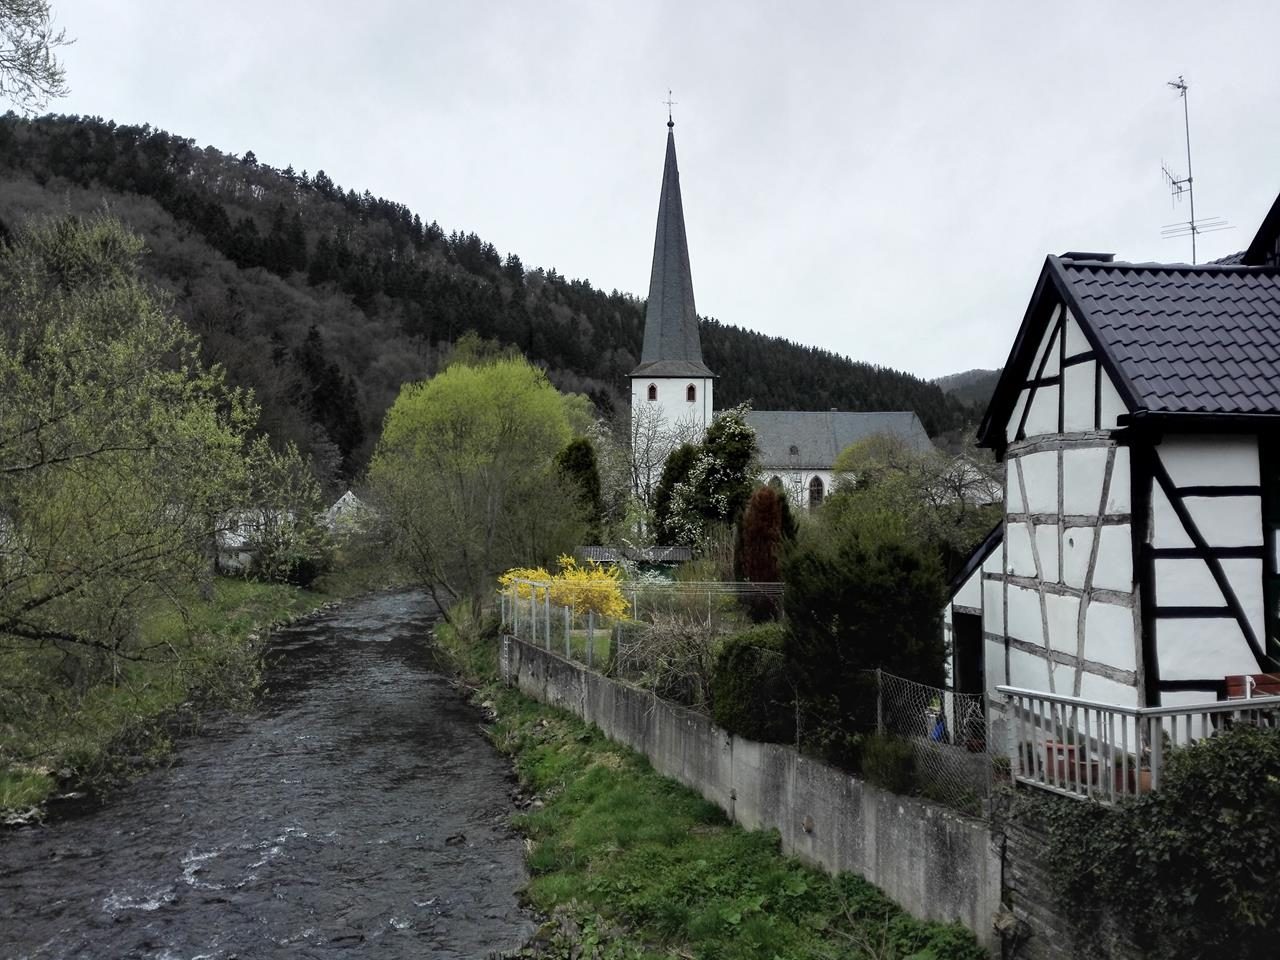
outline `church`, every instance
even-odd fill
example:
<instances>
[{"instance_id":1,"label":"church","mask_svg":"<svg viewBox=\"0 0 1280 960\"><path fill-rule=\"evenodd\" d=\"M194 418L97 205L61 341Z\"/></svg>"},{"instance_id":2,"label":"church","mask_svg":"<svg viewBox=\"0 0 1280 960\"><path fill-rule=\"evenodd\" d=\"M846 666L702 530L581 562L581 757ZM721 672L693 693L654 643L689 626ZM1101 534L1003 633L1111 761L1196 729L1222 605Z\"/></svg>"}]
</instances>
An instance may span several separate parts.
<instances>
[{"instance_id":1,"label":"church","mask_svg":"<svg viewBox=\"0 0 1280 960\"><path fill-rule=\"evenodd\" d=\"M703 362L693 289L674 138L674 121L669 120L641 360L630 374L632 422L644 422L675 441L698 440L714 416L714 385L718 375ZM762 482L779 482L796 506L817 507L836 481L832 467L837 456L848 446L874 434L894 434L914 449L924 451L932 445L918 416L912 411L879 412L754 410L747 419L757 435Z\"/></svg>"}]
</instances>

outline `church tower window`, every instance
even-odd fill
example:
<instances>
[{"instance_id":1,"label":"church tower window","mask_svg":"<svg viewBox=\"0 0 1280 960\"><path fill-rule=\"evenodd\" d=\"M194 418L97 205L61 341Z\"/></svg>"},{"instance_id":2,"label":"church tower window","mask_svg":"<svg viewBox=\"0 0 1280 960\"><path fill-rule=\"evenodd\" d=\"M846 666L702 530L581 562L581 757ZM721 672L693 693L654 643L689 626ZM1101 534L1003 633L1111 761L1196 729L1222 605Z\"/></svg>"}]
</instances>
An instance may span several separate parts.
<instances>
[{"instance_id":1,"label":"church tower window","mask_svg":"<svg viewBox=\"0 0 1280 960\"><path fill-rule=\"evenodd\" d=\"M656 384L650 383L647 389L647 397L649 401L657 401L657 389Z\"/></svg>"},{"instance_id":2,"label":"church tower window","mask_svg":"<svg viewBox=\"0 0 1280 960\"><path fill-rule=\"evenodd\" d=\"M696 401L696 387L692 384L688 384L686 391L686 398L687 402L692 403Z\"/></svg>"}]
</instances>

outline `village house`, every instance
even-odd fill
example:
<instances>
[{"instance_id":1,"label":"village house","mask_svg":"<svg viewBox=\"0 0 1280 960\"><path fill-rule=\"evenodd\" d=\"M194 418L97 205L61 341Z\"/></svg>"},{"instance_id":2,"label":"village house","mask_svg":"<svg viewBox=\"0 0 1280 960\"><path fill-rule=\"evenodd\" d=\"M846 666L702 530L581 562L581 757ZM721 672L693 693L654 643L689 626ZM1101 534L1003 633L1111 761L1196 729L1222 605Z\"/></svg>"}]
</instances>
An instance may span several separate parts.
<instances>
[{"instance_id":1,"label":"village house","mask_svg":"<svg viewBox=\"0 0 1280 960\"><path fill-rule=\"evenodd\" d=\"M632 420L645 423L648 432L684 439L699 439L714 416L713 399L716 376L703 361L692 283L672 123L669 119L666 149L641 359L630 375ZM762 483L776 479L797 506L817 507L831 490L835 479L832 468L837 455L850 444L877 433L899 435L912 449L927 450L931 443L915 412L751 411L747 420L757 433ZM646 465L647 481L652 482L661 469L661 457L652 457Z\"/></svg>"},{"instance_id":2,"label":"village house","mask_svg":"<svg viewBox=\"0 0 1280 960\"><path fill-rule=\"evenodd\" d=\"M992 722L1000 723L999 684L1127 707L1172 706L1210 701L1268 686L1262 675L1280 668L1280 558L1276 530L1280 524L1280 197L1246 252L1203 265L1119 263L1109 254L1071 253L1047 257L977 438L1005 464L1005 517L957 576L943 620L953 649L952 676L957 691L987 694Z\"/></svg>"}]
</instances>

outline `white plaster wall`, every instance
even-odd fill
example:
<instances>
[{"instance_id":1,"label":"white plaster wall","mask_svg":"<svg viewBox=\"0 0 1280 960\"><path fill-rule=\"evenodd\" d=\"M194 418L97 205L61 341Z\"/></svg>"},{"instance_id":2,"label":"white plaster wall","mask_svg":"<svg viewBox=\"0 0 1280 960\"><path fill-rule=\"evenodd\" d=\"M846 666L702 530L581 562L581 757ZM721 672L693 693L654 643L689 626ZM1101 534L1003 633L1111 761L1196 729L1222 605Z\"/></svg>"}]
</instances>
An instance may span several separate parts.
<instances>
[{"instance_id":1,"label":"white plaster wall","mask_svg":"<svg viewBox=\"0 0 1280 960\"><path fill-rule=\"evenodd\" d=\"M1015 576L1032 577L1036 576L1036 570L1027 523L1017 522L1007 522L1005 533L1007 544L1007 572Z\"/></svg>"},{"instance_id":2,"label":"white plaster wall","mask_svg":"<svg viewBox=\"0 0 1280 960\"><path fill-rule=\"evenodd\" d=\"M1133 570L1133 554L1131 529L1128 524L1102 526L1100 530L1097 561L1094 571L1093 587L1131 593L1134 587Z\"/></svg>"},{"instance_id":3,"label":"white plaster wall","mask_svg":"<svg viewBox=\"0 0 1280 960\"><path fill-rule=\"evenodd\" d=\"M1254 496L1236 497L1184 497L1183 501L1195 525L1209 544L1215 546L1260 546L1263 542L1262 515L1260 497Z\"/></svg>"},{"instance_id":4,"label":"white plaster wall","mask_svg":"<svg viewBox=\"0 0 1280 960\"><path fill-rule=\"evenodd\" d=\"M1029 438L1058 432L1058 420L1059 387L1055 385L1039 386L1035 392L1024 429L1025 436Z\"/></svg>"},{"instance_id":5,"label":"white plaster wall","mask_svg":"<svg viewBox=\"0 0 1280 960\"><path fill-rule=\"evenodd\" d=\"M1190 547L1194 545L1163 491L1157 483L1152 490L1152 524L1151 543L1157 547Z\"/></svg>"},{"instance_id":6,"label":"white plaster wall","mask_svg":"<svg viewBox=\"0 0 1280 960\"><path fill-rule=\"evenodd\" d=\"M983 585L983 611L984 633L1004 635L1004 628L1003 586L1000 581L984 580Z\"/></svg>"},{"instance_id":7,"label":"white plaster wall","mask_svg":"<svg viewBox=\"0 0 1280 960\"><path fill-rule=\"evenodd\" d=\"M1176 486L1237 485L1259 485L1259 465L1256 439L1252 436L1182 436L1170 435L1157 448L1161 461Z\"/></svg>"},{"instance_id":8,"label":"white plaster wall","mask_svg":"<svg viewBox=\"0 0 1280 960\"><path fill-rule=\"evenodd\" d=\"M1176 559L1158 558L1154 560L1155 583L1155 601L1158 606L1222 606L1225 600L1207 565L1199 559Z\"/></svg>"},{"instance_id":9,"label":"white plaster wall","mask_svg":"<svg viewBox=\"0 0 1280 960\"><path fill-rule=\"evenodd\" d=\"M1085 619L1085 642L1084 659L1125 670L1136 670L1133 611L1129 607L1093 600L1087 607Z\"/></svg>"},{"instance_id":10,"label":"white plaster wall","mask_svg":"<svg viewBox=\"0 0 1280 960\"><path fill-rule=\"evenodd\" d=\"M980 569L973 572L956 593L952 602L959 605L981 609L983 604L982 579L982 573Z\"/></svg>"},{"instance_id":11,"label":"white plaster wall","mask_svg":"<svg viewBox=\"0 0 1280 960\"><path fill-rule=\"evenodd\" d=\"M1059 582L1059 551L1058 524L1040 524L1035 526L1035 540L1037 553L1040 561L1040 577L1045 582Z\"/></svg>"},{"instance_id":12,"label":"white plaster wall","mask_svg":"<svg viewBox=\"0 0 1280 960\"><path fill-rule=\"evenodd\" d=\"M1063 559L1062 582L1071 587L1083 588L1091 555L1094 533L1093 527L1066 527L1063 536Z\"/></svg>"},{"instance_id":13,"label":"white plaster wall","mask_svg":"<svg viewBox=\"0 0 1280 960\"><path fill-rule=\"evenodd\" d=\"M1034 690L1051 691L1048 662L1042 657L1016 649L1009 649L1009 685Z\"/></svg>"},{"instance_id":14,"label":"white plaster wall","mask_svg":"<svg viewBox=\"0 0 1280 960\"><path fill-rule=\"evenodd\" d=\"M1074 655L1078 647L1077 632L1080 600L1075 597L1047 594L1046 599L1047 616L1049 631L1049 645L1053 649Z\"/></svg>"},{"instance_id":15,"label":"white plaster wall","mask_svg":"<svg viewBox=\"0 0 1280 960\"><path fill-rule=\"evenodd\" d=\"M1007 635L1038 645L1044 645L1044 639L1039 596L1037 591L1009 584L1007 592L1008 616Z\"/></svg>"},{"instance_id":16,"label":"white plaster wall","mask_svg":"<svg viewBox=\"0 0 1280 960\"><path fill-rule=\"evenodd\" d=\"M1072 314L1068 310L1064 326L1066 338L1065 351L1068 359L1082 353L1090 352L1092 348L1079 325Z\"/></svg>"},{"instance_id":17,"label":"white plaster wall","mask_svg":"<svg viewBox=\"0 0 1280 960\"><path fill-rule=\"evenodd\" d=\"M1108 493L1106 509L1108 514L1126 514L1131 512L1130 466L1130 449L1125 446L1116 446L1112 471L1112 478Z\"/></svg>"},{"instance_id":18,"label":"white plaster wall","mask_svg":"<svg viewBox=\"0 0 1280 960\"><path fill-rule=\"evenodd\" d=\"M1064 390L1063 426L1066 432L1092 431L1094 427L1095 398L1094 393L1094 378L1095 360L1066 366L1063 374Z\"/></svg>"},{"instance_id":19,"label":"white plaster wall","mask_svg":"<svg viewBox=\"0 0 1280 960\"><path fill-rule=\"evenodd\" d=\"M988 696L995 694L994 686L1008 683L1005 672L1004 644L1000 642L987 639L984 645L984 673Z\"/></svg>"},{"instance_id":20,"label":"white plaster wall","mask_svg":"<svg viewBox=\"0 0 1280 960\"><path fill-rule=\"evenodd\" d=\"M1080 696L1084 699L1125 706L1138 706L1138 692L1135 687L1124 684L1087 672L1082 672L1081 677Z\"/></svg>"},{"instance_id":21,"label":"white plaster wall","mask_svg":"<svg viewBox=\"0 0 1280 960\"><path fill-rule=\"evenodd\" d=\"M1260 672L1259 667L1234 619L1158 619L1154 625L1161 680L1169 681L1220 678L1228 675Z\"/></svg>"},{"instance_id":22,"label":"white plaster wall","mask_svg":"<svg viewBox=\"0 0 1280 960\"><path fill-rule=\"evenodd\" d=\"M1101 382L1101 400L1100 425L1102 429L1111 429L1118 425L1118 417L1128 412L1123 401L1110 378L1104 373Z\"/></svg>"},{"instance_id":23,"label":"white plaster wall","mask_svg":"<svg viewBox=\"0 0 1280 960\"><path fill-rule=\"evenodd\" d=\"M1017 439L1016 434L1031 392L1027 389L1022 389L1014 407L1013 412L1006 426L1006 443L1012 443Z\"/></svg>"},{"instance_id":24,"label":"white plaster wall","mask_svg":"<svg viewBox=\"0 0 1280 960\"><path fill-rule=\"evenodd\" d=\"M1058 508L1057 485L1058 481L1057 468L1057 453L1053 451L1041 451L1016 458L1022 469L1028 508L1032 513L1057 513ZM1017 468L1011 463L1010 470L1013 471Z\"/></svg>"},{"instance_id":25,"label":"white plaster wall","mask_svg":"<svg viewBox=\"0 0 1280 960\"><path fill-rule=\"evenodd\" d=\"M713 411L713 378L633 378L631 394L632 409L637 410L644 406L655 406L660 409L664 420L668 425L691 420L703 431L711 420ZM686 389L691 384L696 388L696 400L692 404L686 401ZM657 386L657 401L647 400L649 384Z\"/></svg>"},{"instance_id":26,"label":"white plaster wall","mask_svg":"<svg viewBox=\"0 0 1280 960\"><path fill-rule=\"evenodd\" d=\"M1063 511L1069 515L1098 515L1100 505L1108 451L1104 446L1063 449Z\"/></svg>"},{"instance_id":27,"label":"white plaster wall","mask_svg":"<svg viewBox=\"0 0 1280 960\"><path fill-rule=\"evenodd\" d=\"M1257 559L1238 558L1220 560L1224 573L1242 607L1259 643L1264 643L1266 634L1265 617L1265 605L1262 561Z\"/></svg>"}]
</instances>

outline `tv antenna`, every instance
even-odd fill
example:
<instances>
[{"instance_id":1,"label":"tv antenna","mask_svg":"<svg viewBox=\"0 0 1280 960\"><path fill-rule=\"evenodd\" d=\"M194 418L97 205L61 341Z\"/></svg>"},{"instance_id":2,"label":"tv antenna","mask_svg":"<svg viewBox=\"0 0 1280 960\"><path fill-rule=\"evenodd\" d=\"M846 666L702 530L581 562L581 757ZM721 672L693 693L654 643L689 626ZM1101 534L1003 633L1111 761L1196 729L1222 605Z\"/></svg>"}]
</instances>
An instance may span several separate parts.
<instances>
[{"instance_id":1,"label":"tv antenna","mask_svg":"<svg viewBox=\"0 0 1280 960\"><path fill-rule=\"evenodd\" d=\"M1197 263L1197 235L1233 228L1223 218L1213 217L1197 220L1195 214L1187 95L1188 85L1180 74L1176 81L1169 81L1166 85L1178 92L1184 106L1184 126L1187 160L1186 177L1180 177L1170 170L1167 164L1162 161L1162 174L1170 189L1173 202L1180 201L1185 193L1189 203L1189 220L1163 226L1161 233L1166 240L1190 235L1192 250L1192 264Z\"/></svg>"}]
</instances>

